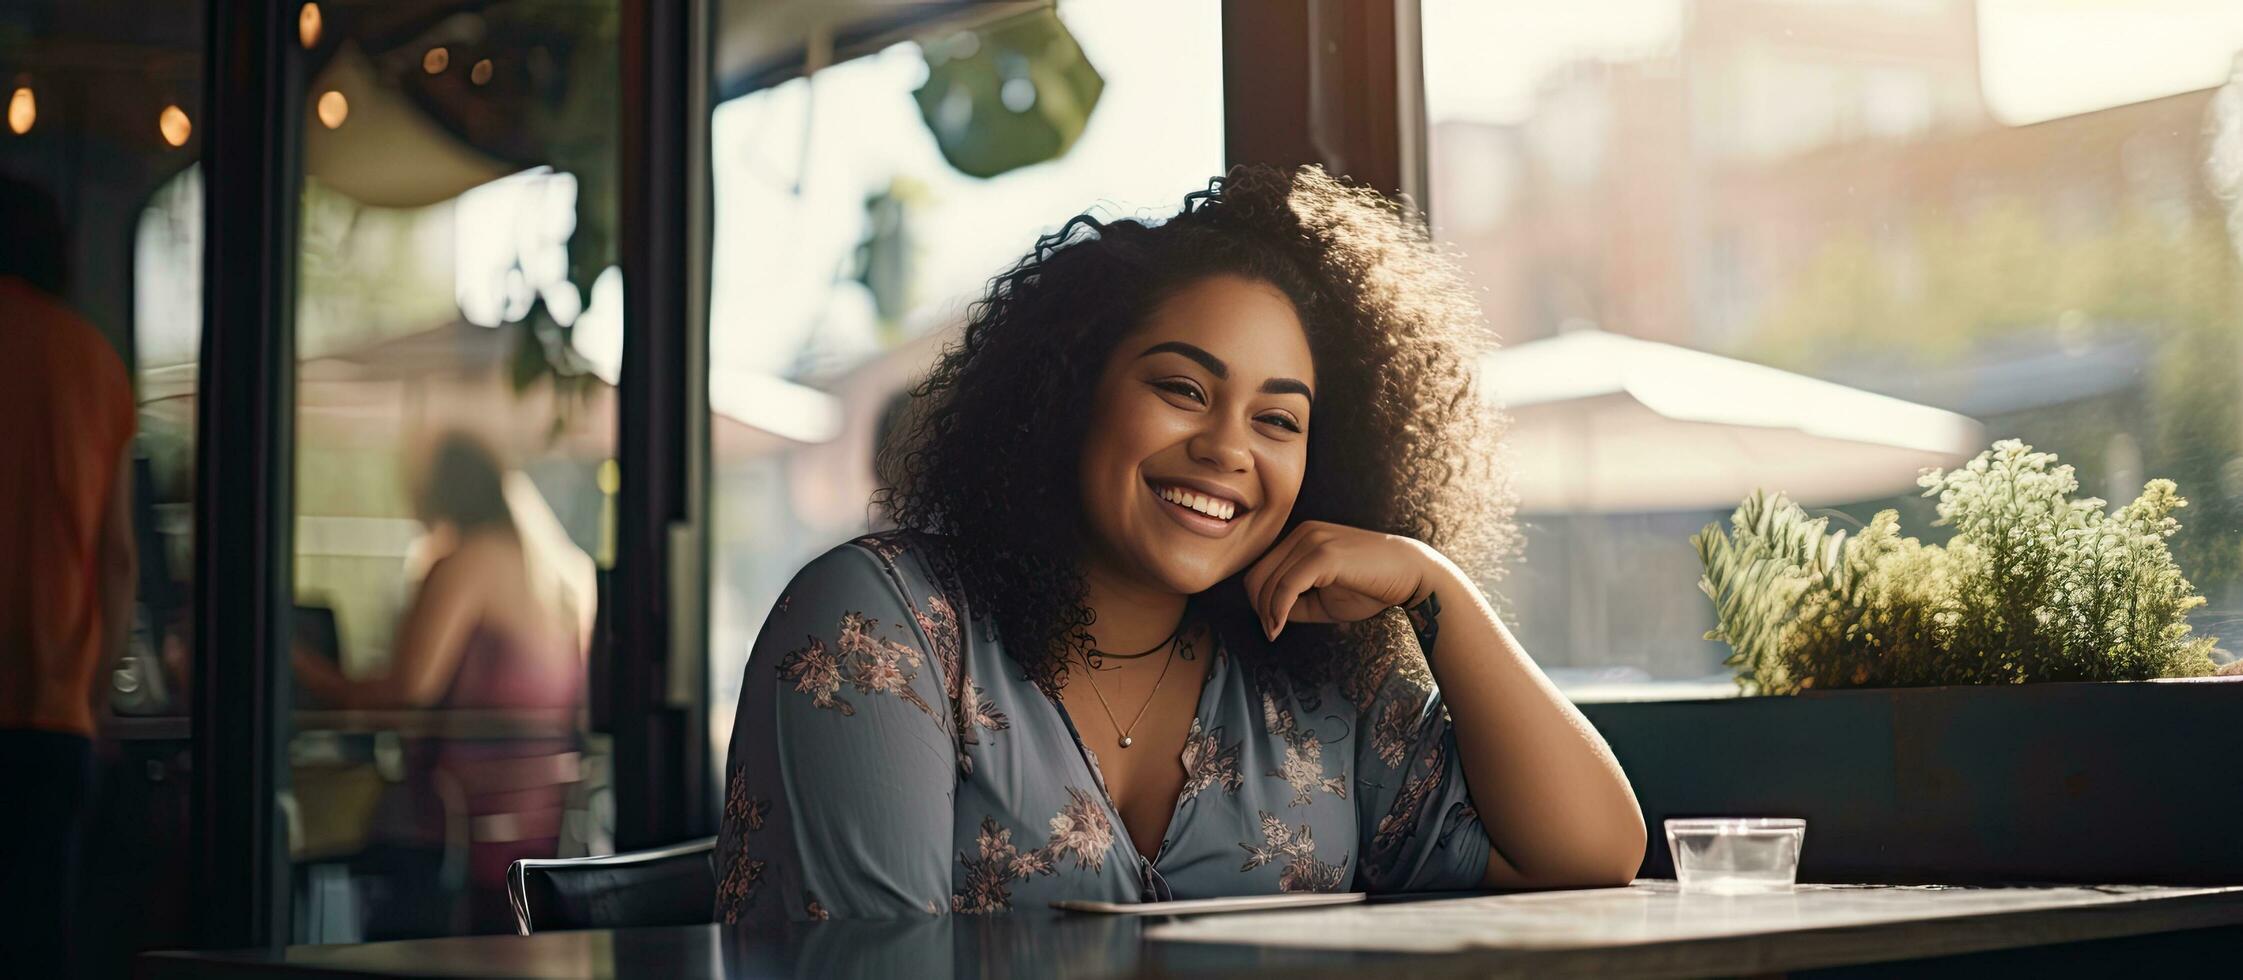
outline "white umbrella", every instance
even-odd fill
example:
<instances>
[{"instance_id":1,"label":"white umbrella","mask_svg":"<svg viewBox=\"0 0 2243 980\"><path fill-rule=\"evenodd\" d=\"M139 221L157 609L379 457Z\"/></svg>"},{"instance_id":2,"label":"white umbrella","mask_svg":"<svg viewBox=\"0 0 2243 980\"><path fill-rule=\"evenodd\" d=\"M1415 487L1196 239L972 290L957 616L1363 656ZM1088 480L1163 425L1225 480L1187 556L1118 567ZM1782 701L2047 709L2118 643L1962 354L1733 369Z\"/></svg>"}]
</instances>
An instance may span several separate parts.
<instances>
[{"instance_id":1,"label":"white umbrella","mask_svg":"<svg viewBox=\"0 0 2243 980\"><path fill-rule=\"evenodd\" d=\"M1731 508L1757 487L1781 492L1809 504L1832 504L1886 497L1910 489L1922 467L1953 465L1983 449L1981 425L1955 413L1731 358L1591 329L1571 332L1492 353L1480 365L1483 396L1503 406L1513 421L1507 438L1522 510L1528 513L1624 513Z\"/></svg>"}]
</instances>

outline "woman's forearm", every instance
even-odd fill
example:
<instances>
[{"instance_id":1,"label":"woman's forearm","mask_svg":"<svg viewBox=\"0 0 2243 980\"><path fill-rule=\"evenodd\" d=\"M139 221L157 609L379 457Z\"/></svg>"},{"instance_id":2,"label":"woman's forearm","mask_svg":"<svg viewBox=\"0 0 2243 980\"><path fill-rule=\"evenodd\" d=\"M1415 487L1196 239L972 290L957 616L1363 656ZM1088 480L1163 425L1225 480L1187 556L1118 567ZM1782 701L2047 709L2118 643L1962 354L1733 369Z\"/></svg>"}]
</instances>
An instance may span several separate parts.
<instances>
[{"instance_id":1,"label":"woman's forearm","mask_svg":"<svg viewBox=\"0 0 2243 980\"><path fill-rule=\"evenodd\" d=\"M1440 605L1427 655L1453 721L1465 778L1496 852L1490 859L1488 885L1585 886L1622 884L1634 877L1644 853L1645 826L1631 786L1603 738L1540 671L1498 617L1478 587L1443 557L1425 583Z\"/></svg>"},{"instance_id":2,"label":"woman's forearm","mask_svg":"<svg viewBox=\"0 0 2243 980\"><path fill-rule=\"evenodd\" d=\"M350 707L346 702L351 692L352 681L344 675L336 664L324 658L308 654L299 649L292 651L291 660L293 673L302 690L321 706L339 708Z\"/></svg>"},{"instance_id":3,"label":"woman's forearm","mask_svg":"<svg viewBox=\"0 0 2243 980\"><path fill-rule=\"evenodd\" d=\"M360 679L346 677L337 665L327 659L295 651L292 656L294 674L306 693L322 706L338 709L354 709L417 706L407 697L392 673Z\"/></svg>"}]
</instances>

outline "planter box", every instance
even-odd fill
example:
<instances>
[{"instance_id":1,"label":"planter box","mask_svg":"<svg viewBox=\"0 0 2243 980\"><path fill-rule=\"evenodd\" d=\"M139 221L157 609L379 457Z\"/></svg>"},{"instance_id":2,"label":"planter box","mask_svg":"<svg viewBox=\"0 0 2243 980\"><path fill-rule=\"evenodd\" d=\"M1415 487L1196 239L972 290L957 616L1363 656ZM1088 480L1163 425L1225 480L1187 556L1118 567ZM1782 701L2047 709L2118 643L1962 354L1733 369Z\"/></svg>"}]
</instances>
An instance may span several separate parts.
<instances>
[{"instance_id":1,"label":"planter box","mask_svg":"<svg viewBox=\"0 0 2243 980\"><path fill-rule=\"evenodd\" d=\"M1798 816L1809 822L1800 879L1815 881L1986 883L2015 882L2243 883L2243 677L2177 681L1859 690L1721 700L1584 704L1580 708L1607 738L1633 783L1650 829L1644 876L1673 876L1661 822L1666 817L1726 815Z\"/></svg>"}]
</instances>

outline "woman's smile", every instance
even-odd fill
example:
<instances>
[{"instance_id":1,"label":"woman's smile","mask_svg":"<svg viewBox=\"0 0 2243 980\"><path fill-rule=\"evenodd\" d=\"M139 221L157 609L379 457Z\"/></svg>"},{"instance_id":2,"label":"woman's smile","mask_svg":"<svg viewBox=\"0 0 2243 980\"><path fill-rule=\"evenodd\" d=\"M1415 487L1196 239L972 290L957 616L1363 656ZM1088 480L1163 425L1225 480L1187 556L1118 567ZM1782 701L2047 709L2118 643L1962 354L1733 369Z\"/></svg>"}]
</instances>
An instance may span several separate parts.
<instances>
[{"instance_id":1,"label":"woman's smile","mask_svg":"<svg viewBox=\"0 0 2243 980\"><path fill-rule=\"evenodd\" d=\"M1229 535L1250 510L1227 492L1204 485L1147 478L1146 485L1154 497L1154 505L1184 528L1206 537L1219 538Z\"/></svg>"}]
</instances>

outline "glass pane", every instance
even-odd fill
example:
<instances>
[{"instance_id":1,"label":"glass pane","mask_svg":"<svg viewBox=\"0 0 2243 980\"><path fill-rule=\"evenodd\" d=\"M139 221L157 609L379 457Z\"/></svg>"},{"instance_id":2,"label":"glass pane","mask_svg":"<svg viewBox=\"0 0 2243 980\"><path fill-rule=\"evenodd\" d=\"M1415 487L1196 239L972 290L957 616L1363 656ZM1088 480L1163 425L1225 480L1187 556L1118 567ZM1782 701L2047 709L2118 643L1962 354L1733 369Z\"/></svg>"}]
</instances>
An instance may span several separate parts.
<instances>
[{"instance_id":1,"label":"glass pane","mask_svg":"<svg viewBox=\"0 0 2243 980\"><path fill-rule=\"evenodd\" d=\"M513 929L502 880L513 859L606 853L604 743L585 728L586 659L607 540L622 299L616 252L617 4L600 0L516 0L421 9L350 3L304 5L303 187L298 254L295 579L297 712L290 747L296 940L335 942Z\"/></svg>"},{"instance_id":2,"label":"glass pane","mask_svg":"<svg viewBox=\"0 0 2243 980\"><path fill-rule=\"evenodd\" d=\"M793 572L817 553L867 528L875 446L900 395L962 325L964 309L991 277L1071 216L1093 208L1106 217L1167 214L1223 169L1219 5L1186 0L1072 0L1047 10L997 20L970 4L917 7L920 20L900 27L867 8L842 8L809 27L753 4L722 25L712 139L715 209L710 336L712 481L710 724L713 760L722 767L746 658L763 616ZM878 37L807 78L800 77L803 53L869 34ZM1061 97L1080 90L1086 64L1103 86L1087 101ZM965 73L985 69L994 74L978 97Z\"/></svg>"},{"instance_id":3,"label":"glass pane","mask_svg":"<svg viewBox=\"0 0 2243 980\"><path fill-rule=\"evenodd\" d=\"M9 800L81 800L73 816L80 847L58 838L8 841L57 865L29 875L43 889L34 905L66 916L49 925L12 921L22 937L72 938L87 975L124 975L135 950L187 942L188 649L194 468L193 362L199 341L201 193L195 166L201 145L204 14L200 3L33 0L0 7L0 325L0 501L0 535L10 560L0 578L0 766ZM48 975L40 960L17 960L24 975ZM60 655L35 662L30 652L43 644ZM81 736L96 733L106 745L96 754Z\"/></svg>"},{"instance_id":4,"label":"glass pane","mask_svg":"<svg viewBox=\"0 0 2243 980\"><path fill-rule=\"evenodd\" d=\"M1833 0L1774 4L1739 0L1631 0L1572 9L1521 0L1426 0L1424 29L1435 232L1462 252L1505 349L1487 365L1495 395L1509 402L1528 534L1527 558L1502 586L1526 647L1576 697L1732 692L1726 645L1699 638L1714 621L1688 535L1727 516L1755 486L1785 492L1836 527L1859 528L1880 509L1897 508L1903 532L1933 543L1948 535L1915 487L1919 467L1955 467L1999 439L2019 438L2078 467L2084 494L2128 502L2154 477L2172 478L2189 501L2173 551L2210 603L2190 615L2195 629L2236 648L2243 600L2243 306L2236 240L2243 89L2231 80L2243 41L2243 9L2177 0Z\"/></svg>"}]
</instances>

